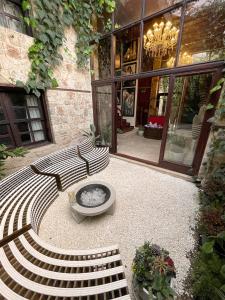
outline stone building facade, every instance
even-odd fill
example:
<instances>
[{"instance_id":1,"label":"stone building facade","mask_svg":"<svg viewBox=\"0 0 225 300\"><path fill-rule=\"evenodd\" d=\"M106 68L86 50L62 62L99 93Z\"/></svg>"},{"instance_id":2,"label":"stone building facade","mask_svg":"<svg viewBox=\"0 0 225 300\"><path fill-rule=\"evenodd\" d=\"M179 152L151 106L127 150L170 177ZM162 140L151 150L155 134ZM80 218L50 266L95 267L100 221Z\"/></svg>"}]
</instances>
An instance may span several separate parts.
<instances>
[{"instance_id":1,"label":"stone building facade","mask_svg":"<svg viewBox=\"0 0 225 300\"><path fill-rule=\"evenodd\" d=\"M8 159L6 163L7 173L10 173L28 164L34 160L53 151L53 150L62 148L70 144L82 134L82 130L88 129L90 124L93 123L93 114L90 70L77 70L74 47L76 39L76 34L71 27L65 31L66 45L60 50L63 57L63 62L55 71L55 76L57 79L59 87L55 89L51 89L46 92L45 98L52 139L47 145L40 145L34 148L30 149L25 158ZM26 81L30 67L30 62L28 56L28 50L33 42L33 38L27 35L0 26L0 86L15 86L16 80Z\"/></svg>"}]
</instances>

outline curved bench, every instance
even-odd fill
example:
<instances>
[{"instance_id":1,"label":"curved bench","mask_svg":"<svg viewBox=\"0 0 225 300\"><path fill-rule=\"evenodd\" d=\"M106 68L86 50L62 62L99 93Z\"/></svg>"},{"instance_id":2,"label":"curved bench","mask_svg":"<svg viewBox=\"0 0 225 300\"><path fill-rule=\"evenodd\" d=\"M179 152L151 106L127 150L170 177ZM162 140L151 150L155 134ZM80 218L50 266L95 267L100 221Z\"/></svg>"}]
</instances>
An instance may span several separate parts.
<instances>
[{"instance_id":1,"label":"curved bench","mask_svg":"<svg viewBox=\"0 0 225 300\"><path fill-rule=\"evenodd\" d=\"M3 180L0 184L1 199L0 206L0 219L1 223L0 232L0 240L1 245L0 250L0 294L6 299L14 300L21 299L116 299L130 299L119 252L118 247L114 246L92 250L79 250L81 251L61 249L54 247L41 240L37 234L41 220L47 208L54 200L58 193L55 178L41 175L35 174L29 166ZM15 231L19 234L14 235Z\"/></svg>"},{"instance_id":2,"label":"curved bench","mask_svg":"<svg viewBox=\"0 0 225 300\"><path fill-rule=\"evenodd\" d=\"M90 139L86 139L77 145L78 148L78 152L81 158L86 161L89 175L92 175L104 169L109 163L109 148L107 147L94 147L92 142Z\"/></svg>"},{"instance_id":3,"label":"curved bench","mask_svg":"<svg viewBox=\"0 0 225 300\"><path fill-rule=\"evenodd\" d=\"M35 172L43 175L52 176L56 178L59 190L65 190L69 186L78 181L86 177L87 175L87 171L85 162L79 157L76 146L71 147L67 148L44 157L31 164L31 166Z\"/></svg>"},{"instance_id":4,"label":"curved bench","mask_svg":"<svg viewBox=\"0 0 225 300\"><path fill-rule=\"evenodd\" d=\"M55 178L36 174L30 167L26 167L21 170L8 177L4 180L0 182L0 225L1 223L0 232L0 239L3 239L8 236L28 225L32 226L37 231L42 217L44 213L48 207L55 199L58 195L58 191ZM27 212L30 204L34 204L34 208L37 202L38 203L39 209L36 211L32 210L31 214L29 219L27 219L25 214L23 214L22 221L21 225L18 223L19 215L21 211ZM12 218L14 219L13 229L9 232L8 227Z\"/></svg>"}]
</instances>

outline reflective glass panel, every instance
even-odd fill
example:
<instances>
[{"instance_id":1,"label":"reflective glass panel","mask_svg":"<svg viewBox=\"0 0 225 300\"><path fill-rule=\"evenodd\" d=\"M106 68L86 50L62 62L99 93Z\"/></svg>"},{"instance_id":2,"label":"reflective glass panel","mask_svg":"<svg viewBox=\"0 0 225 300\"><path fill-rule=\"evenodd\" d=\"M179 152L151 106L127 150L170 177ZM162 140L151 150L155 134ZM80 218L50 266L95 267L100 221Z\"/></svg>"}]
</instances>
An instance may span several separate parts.
<instances>
[{"instance_id":1,"label":"reflective glass panel","mask_svg":"<svg viewBox=\"0 0 225 300\"><path fill-rule=\"evenodd\" d=\"M97 31L101 33L106 33L111 31L112 29L112 14L107 13L105 12L101 18L98 18L97 23Z\"/></svg>"},{"instance_id":2,"label":"reflective glass panel","mask_svg":"<svg viewBox=\"0 0 225 300\"><path fill-rule=\"evenodd\" d=\"M23 123L18 123L17 126L19 131L21 132L25 132L29 131L29 127L27 122L21 122Z\"/></svg>"},{"instance_id":3,"label":"reflective glass panel","mask_svg":"<svg viewBox=\"0 0 225 300\"><path fill-rule=\"evenodd\" d=\"M33 133L34 135L35 142L37 142L45 140L45 136L43 131L37 131Z\"/></svg>"},{"instance_id":4,"label":"reflective glass panel","mask_svg":"<svg viewBox=\"0 0 225 300\"><path fill-rule=\"evenodd\" d=\"M3 144L7 146L12 146L13 144L13 143L10 137L6 137L2 138L0 136L0 144Z\"/></svg>"},{"instance_id":5,"label":"reflective glass panel","mask_svg":"<svg viewBox=\"0 0 225 300\"><path fill-rule=\"evenodd\" d=\"M31 121L31 126L33 131L42 130L43 129L42 122L40 121Z\"/></svg>"},{"instance_id":6,"label":"reflective glass panel","mask_svg":"<svg viewBox=\"0 0 225 300\"><path fill-rule=\"evenodd\" d=\"M28 118L27 113L26 107L14 107L13 109L15 116L16 119L24 119Z\"/></svg>"},{"instance_id":7,"label":"reflective glass panel","mask_svg":"<svg viewBox=\"0 0 225 300\"><path fill-rule=\"evenodd\" d=\"M125 75L129 75L137 73L138 67L138 56L139 50L140 34L140 30L139 26L135 26L131 28L123 31L116 35L116 46L115 67L115 74L116 76Z\"/></svg>"},{"instance_id":8,"label":"reflective glass panel","mask_svg":"<svg viewBox=\"0 0 225 300\"><path fill-rule=\"evenodd\" d=\"M100 41L98 45L96 45L92 55L91 61L92 73L93 80L104 79L111 77L111 37L100 40Z\"/></svg>"},{"instance_id":9,"label":"reflective glass panel","mask_svg":"<svg viewBox=\"0 0 225 300\"><path fill-rule=\"evenodd\" d=\"M33 119L40 118L41 117L40 113L39 108L29 108L29 110L30 118Z\"/></svg>"},{"instance_id":10,"label":"reflective glass panel","mask_svg":"<svg viewBox=\"0 0 225 300\"><path fill-rule=\"evenodd\" d=\"M146 0L145 5L145 16L148 16L162 10L175 4L179 2L181 2L181 0L150 0Z\"/></svg>"},{"instance_id":11,"label":"reflective glass panel","mask_svg":"<svg viewBox=\"0 0 225 300\"><path fill-rule=\"evenodd\" d=\"M112 87L113 86L110 85L106 86L96 87L97 112L98 124L98 130L100 135L100 139L101 145L105 145L110 146L112 145Z\"/></svg>"},{"instance_id":12,"label":"reflective glass panel","mask_svg":"<svg viewBox=\"0 0 225 300\"><path fill-rule=\"evenodd\" d=\"M28 107L33 106L38 106L38 100L36 96L32 95L27 95L29 96L26 96L27 104L27 106L30 106Z\"/></svg>"},{"instance_id":13,"label":"reflective glass panel","mask_svg":"<svg viewBox=\"0 0 225 300\"><path fill-rule=\"evenodd\" d=\"M144 28L143 54L142 71L148 71L163 68L172 68L174 65L179 34L180 18L181 14L181 10L180 8L170 12L153 19L145 23Z\"/></svg>"},{"instance_id":14,"label":"reflective glass panel","mask_svg":"<svg viewBox=\"0 0 225 300\"><path fill-rule=\"evenodd\" d=\"M8 130L7 125L0 125L0 135L4 135L8 134Z\"/></svg>"},{"instance_id":15,"label":"reflective glass panel","mask_svg":"<svg viewBox=\"0 0 225 300\"><path fill-rule=\"evenodd\" d=\"M18 32L23 33L25 32L24 26L23 26L22 22L6 16L6 22L8 26L7 27Z\"/></svg>"},{"instance_id":16,"label":"reflective glass panel","mask_svg":"<svg viewBox=\"0 0 225 300\"><path fill-rule=\"evenodd\" d=\"M179 58L179 65L185 65L194 63L198 63L216 60L225 59L225 0L198 0L188 4L188 8L186 13L184 27L183 31L182 38L181 50Z\"/></svg>"},{"instance_id":17,"label":"reflective glass panel","mask_svg":"<svg viewBox=\"0 0 225 300\"><path fill-rule=\"evenodd\" d=\"M31 134L27 133L28 134L21 134L21 138L22 144L31 144L29 143L33 142L33 140Z\"/></svg>"},{"instance_id":18,"label":"reflective glass panel","mask_svg":"<svg viewBox=\"0 0 225 300\"><path fill-rule=\"evenodd\" d=\"M16 17L19 18L22 16L21 10L19 6L9 1L3 0L2 0L3 2L3 9L5 13L6 11L6 13Z\"/></svg>"},{"instance_id":19,"label":"reflective glass panel","mask_svg":"<svg viewBox=\"0 0 225 300\"><path fill-rule=\"evenodd\" d=\"M180 77L176 77L173 94L171 111L170 113L169 126L164 157L164 160L172 162L191 166L195 154L196 148L203 124L205 113L207 109L207 104L209 100L212 75L210 74L202 74L200 75L196 75Z\"/></svg>"},{"instance_id":20,"label":"reflective glass panel","mask_svg":"<svg viewBox=\"0 0 225 300\"><path fill-rule=\"evenodd\" d=\"M117 29L135 21L139 20L141 17L141 11L142 1L140 0L118 0L116 1L115 20L115 26L114 24L115 29Z\"/></svg>"},{"instance_id":21,"label":"reflective glass panel","mask_svg":"<svg viewBox=\"0 0 225 300\"><path fill-rule=\"evenodd\" d=\"M6 120L5 119L5 118L3 110L0 104L0 121Z\"/></svg>"}]
</instances>

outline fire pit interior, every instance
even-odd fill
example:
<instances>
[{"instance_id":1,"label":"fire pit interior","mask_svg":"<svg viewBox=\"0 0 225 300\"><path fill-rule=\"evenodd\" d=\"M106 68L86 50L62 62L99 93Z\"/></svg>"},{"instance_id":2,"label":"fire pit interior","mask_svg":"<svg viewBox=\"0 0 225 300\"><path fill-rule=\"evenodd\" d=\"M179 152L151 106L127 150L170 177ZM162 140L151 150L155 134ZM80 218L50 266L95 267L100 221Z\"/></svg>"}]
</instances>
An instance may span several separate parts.
<instances>
[{"instance_id":1,"label":"fire pit interior","mask_svg":"<svg viewBox=\"0 0 225 300\"><path fill-rule=\"evenodd\" d=\"M115 206L116 194L114 188L109 184L104 182L94 181L95 182L84 183L77 187L76 191L69 193L70 205L72 214L77 223L82 222L87 216L91 217L99 215L105 213L112 215L114 214Z\"/></svg>"},{"instance_id":2,"label":"fire pit interior","mask_svg":"<svg viewBox=\"0 0 225 300\"><path fill-rule=\"evenodd\" d=\"M76 195L76 200L81 206L86 207L97 207L105 203L110 197L111 193L109 189L104 185L100 184L89 184L79 190L79 191Z\"/></svg>"}]
</instances>

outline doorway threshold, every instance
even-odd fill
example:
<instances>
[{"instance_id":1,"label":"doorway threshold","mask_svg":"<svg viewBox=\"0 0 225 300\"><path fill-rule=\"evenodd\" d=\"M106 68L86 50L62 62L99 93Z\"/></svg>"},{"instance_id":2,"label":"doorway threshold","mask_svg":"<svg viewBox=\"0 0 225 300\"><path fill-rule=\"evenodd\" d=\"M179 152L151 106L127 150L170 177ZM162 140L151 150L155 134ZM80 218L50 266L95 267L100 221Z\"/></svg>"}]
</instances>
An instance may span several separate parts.
<instances>
[{"instance_id":1,"label":"doorway threshold","mask_svg":"<svg viewBox=\"0 0 225 300\"><path fill-rule=\"evenodd\" d=\"M191 182L193 181L191 176L170 170L169 169L161 168L157 163L146 160L128 155L120 153L113 153L115 154L110 154L110 156L115 157L122 160L129 161L129 162L151 168L163 174L165 174L178 178Z\"/></svg>"}]
</instances>

